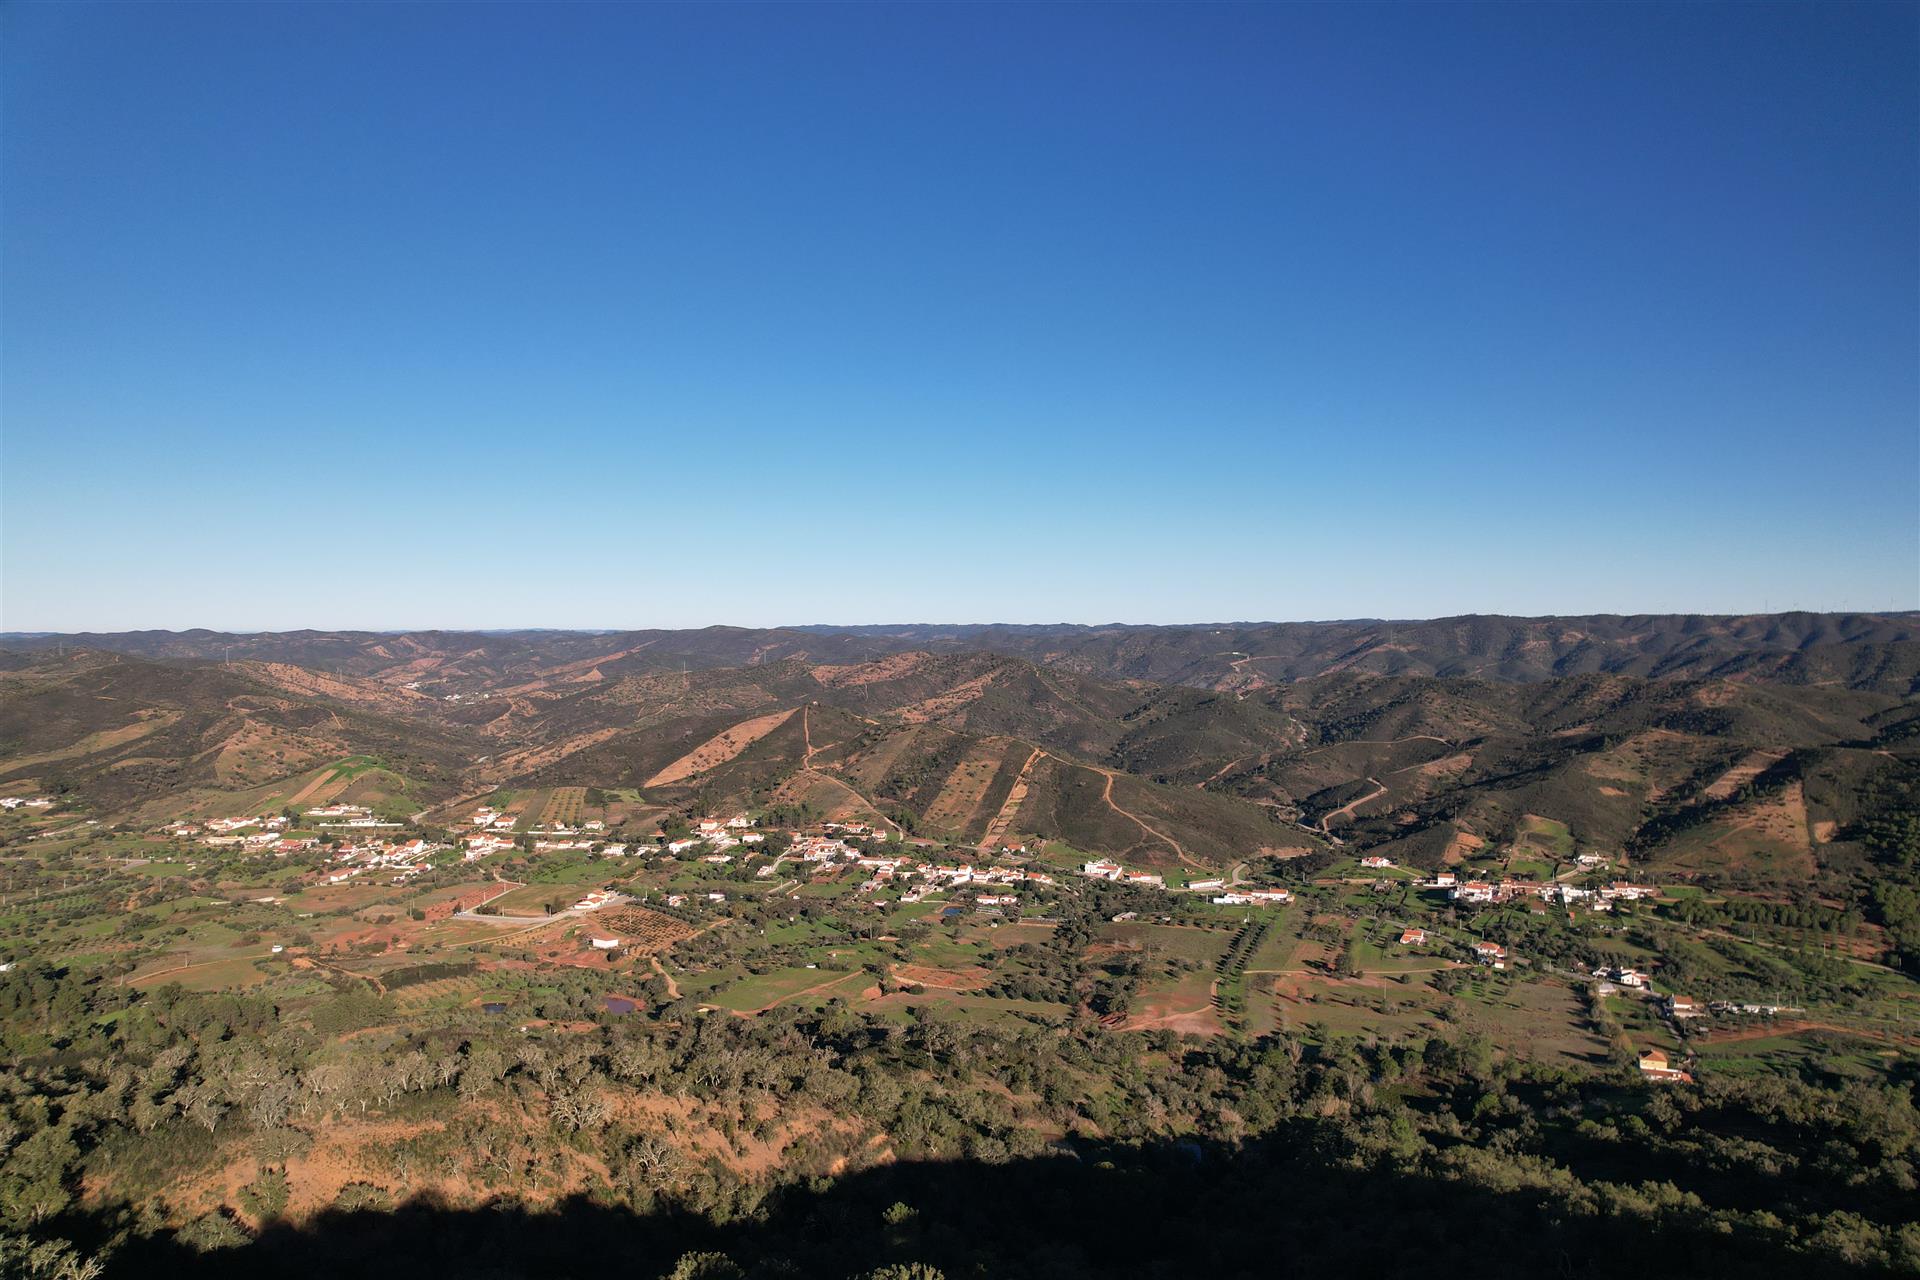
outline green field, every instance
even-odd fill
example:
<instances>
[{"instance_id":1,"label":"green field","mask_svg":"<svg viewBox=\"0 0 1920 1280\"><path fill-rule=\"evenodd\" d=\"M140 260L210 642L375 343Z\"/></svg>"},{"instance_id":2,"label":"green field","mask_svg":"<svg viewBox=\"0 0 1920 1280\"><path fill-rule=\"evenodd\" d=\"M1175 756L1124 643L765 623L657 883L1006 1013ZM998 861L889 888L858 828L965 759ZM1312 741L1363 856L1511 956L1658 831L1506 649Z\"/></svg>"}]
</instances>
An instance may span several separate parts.
<instances>
[{"instance_id":1,"label":"green field","mask_svg":"<svg viewBox=\"0 0 1920 1280\"><path fill-rule=\"evenodd\" d=\"M1566 823L1555 819L1529 813L1522 818L1515 844L1520 848L1547 852L1561 859L1573 856L1575 843Z\"/></svg>"},{"instance_id":2,"label":"green field","mask_svg":"<svg viewBox=\"0 0 1920 1280\"><path fill-rule=\"evenodd\" d=\"M739 1012L751 1011L790 999L807 990L836 982L849 976L850 971L797 966L740 979L709 995L707 1002L722 1008Z\"/></svg>"},{"instance_id":3,"label":"green field","mask_svg":"<svg viewBox=\"0 0 1920 1280\"><path fill-rule=\"evenodd\" d=\"M1149 956L1162 954L1201 963L1210 967L1225 951L1233 938L1233 929L1215 929L1133 922L1105 925L1097 935L1100 940L1139 948Z\"/></svg>"}]
</instances>

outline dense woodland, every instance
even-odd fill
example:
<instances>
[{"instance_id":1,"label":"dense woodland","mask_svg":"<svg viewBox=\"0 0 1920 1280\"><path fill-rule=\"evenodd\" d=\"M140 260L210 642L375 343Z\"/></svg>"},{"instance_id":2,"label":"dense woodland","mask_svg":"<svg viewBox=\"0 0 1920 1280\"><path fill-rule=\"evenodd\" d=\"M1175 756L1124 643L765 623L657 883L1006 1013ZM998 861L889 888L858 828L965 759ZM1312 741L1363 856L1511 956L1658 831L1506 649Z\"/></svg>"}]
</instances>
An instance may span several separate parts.
<instances>
[{"instance_id":1,"label":"dense woodland","mask_svg":"<svg viewBox=\"0 0 1920 1280\"><path fill-rule=\"evenodd\" d=\"M928 1013L904 1028L841 1008L740 1019L702 1016L686 1002L662 1001L647 1017L599 1017L589 989L537 1012L552 1021L599 1020L592 1031L528 1034L496 1021L359 1044L330 1038L391 1017L380 997L349 989L294 1020L268 996L159 990L146 998L101 979L28 964L0 977L5 1153L0 1176L10 1275L150 1274L186 1261L210 1273L353 1274L411 1265L442 1274L451 1258L481 1274L588 1274L615 1250L628 1274L991 1276L1250 1274L1332 1265L1374 1274L1418 1256L1428 1270L1464 1273L1495 1248L1502 1269L1608 1276L1653 1267L1699 1273L1872 1274L1920 1269L1920 1127L1910 1074L1881 1087L1808 1078L1719 1079L1649 1093L1625 1065L1584 1074L1518 1060L1479 1037L1218 1040L1105 1034L1087 1015L1066 1030L1001 1031ZM795 1113L840 1115L887 1134L897 1159L825 1178L803 1157L752 1179L688 1157L671 1117L639 1123L621 1095L691 1099L729 1128L764 1134ZM285 1162L331 1122L351 1115L405 1122L382 1159L401 1185L410 1170L456 1170L498 1210L405 1201L370 1183L348 1184L330 1214L288 1225ZM200 1171L242 1158L258 1169L236 1206L170 1227L165 1197ZM1045 971L1086 990L1115 979L1080 962L1082 934L1069 921ZM576 1160L606 1171L594 1194L540 1205L542 1178Z\"/></svg>"}]
</instances>

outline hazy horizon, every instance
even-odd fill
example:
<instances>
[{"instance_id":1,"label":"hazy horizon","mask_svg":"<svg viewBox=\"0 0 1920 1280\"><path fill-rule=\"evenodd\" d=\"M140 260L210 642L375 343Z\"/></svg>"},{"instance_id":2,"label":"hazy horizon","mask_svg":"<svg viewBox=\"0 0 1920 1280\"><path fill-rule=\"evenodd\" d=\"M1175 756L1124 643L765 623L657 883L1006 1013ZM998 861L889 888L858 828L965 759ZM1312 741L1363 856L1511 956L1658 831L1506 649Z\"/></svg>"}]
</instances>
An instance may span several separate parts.
<instances>
[{"instance_id":1,"label":"hazy horizon","mask_svg":"<svg viewBox=\"0 0 1920 1280\"><path fill-rule=\"evenodd\" d=\"M1487 617L1537 621L1648 617L1775 618L1797 615L1898 617L1920 614L1920 609L1784 610L1711 613L1696 610L1522 614L1481 612L1392 617L1370 616L1311 618L1180 619L1164 621L1107 620L1096 622L1057 620L1017 622L1002 619L985 621L777 622L754 624L726 621L712 621L676 626L643 623L627 626L585 625L462 626L442 624L363 626L294 625L281 627L224 627L202 626L0 630L0 639L151 633L182 635L197 632L243 636L285 635L293 633L399 635L433 632L500 635L522 633L604 635L646 631L687 632L714 630L864 631L894 629L1026 629L1251 628L1284 626L1407 625Z\"/></svg>"},{"instance_id":2,"label":"hazy horizon","mask_svg":"<svg viewBox=\"0 0 1920 1280\"><path fill-rule=\"evenodd\" d=\"M1663 617L1744 618L1802 614L1832 616L1894 616L1920 613L1920 605L1908 607L1814 608L1790 607L1720 610L1677 608L1521 612L1491 609L1450 611L1427 614L1356 614L1317 616L1255 616L1236 618L1185 616L1146 619L1112 618L1081 620L1059 617L1018 619L1006 616L909 620L896 618L862 621L749 621L730 618L710 618L676 622L639 620L628 623L583 622L574 624L540 622L472 624L432 621L411 624L292 621L281 625L217 624L208 622L142 623L102 626L33 627L15 626L8 617L0 628L0 636L47 636L141 632L187 633L192 631L261 635L309 631L335 633L401 634L430 631L500 634L537 631L600 634L653 630L688 631L716 628L798 630L950 627L969 628L1229 627L1374 623L1417 623L1469 618L1557 619Z\"/></svg>"}]
</instances>

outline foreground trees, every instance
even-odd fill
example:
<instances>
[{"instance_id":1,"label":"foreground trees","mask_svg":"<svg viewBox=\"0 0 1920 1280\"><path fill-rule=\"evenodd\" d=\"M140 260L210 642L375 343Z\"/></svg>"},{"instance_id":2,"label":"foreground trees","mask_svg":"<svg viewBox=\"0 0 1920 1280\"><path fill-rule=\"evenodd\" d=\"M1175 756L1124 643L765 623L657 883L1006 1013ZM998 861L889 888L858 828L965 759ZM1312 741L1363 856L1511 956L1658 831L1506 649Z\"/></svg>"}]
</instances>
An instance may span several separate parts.
<instances>
[{"instance_id":1,"label":"foreground trees","mask_svg":"<svg viewBox=\"0 0 1920 1280\"><path fill-rule=\"evenodd\" d=\"M182 1262L306 1275L358 1239L440 1267L422 1242L494 1237L465 1204L522 1204L527 1242L580 1228L667 1273L890 1274L1181 1274L1202 1255L1245 1268L1283 1215L1292 1257L1345 1267L1399 1238L1437 1270L1475 1256L1459 1222L1477 1214L1525 1236L1518 1257L1547 1266L1576 1246L1638 1257L1654 1244L1717 1264L1852 1275L1920 1267L1912 1204L1920 1189L1920 1127L1910 1074L1884 1080L1721 1078L1653 1093L1606 1070L1577 1074L1508 1057L1474 1034L1204 1040L1103 1031L1090 1016L1064 1027L975 1022L933 1005L900 1022L833 1005L815 1014L781 1007L753 1020L699 1012L682 1000L639 1015L527 1029L476 1013L469 1023L411 1030L382 997L351 991L285 1012L269 997L133 991L45 964L0 976L0 1218L9 1275L89 1274L88 1266L141 1275ZM296 1199L294 1172L323 1144L365 1132L335 1207L356 1216L343 1236ZM1090 1001L1123 998L1131 969L1079 962L1073 924L1027 967ZM215 1185L235 1163L251 1172L213 1207L186 1188ZM510 1243L491 1264L509 1274L548 1274ZM1139 1246L1130 1252L1065 1224L1098 1224ZM577 1017L590 999L551 996Z\"/></svg>"}]
</instances>

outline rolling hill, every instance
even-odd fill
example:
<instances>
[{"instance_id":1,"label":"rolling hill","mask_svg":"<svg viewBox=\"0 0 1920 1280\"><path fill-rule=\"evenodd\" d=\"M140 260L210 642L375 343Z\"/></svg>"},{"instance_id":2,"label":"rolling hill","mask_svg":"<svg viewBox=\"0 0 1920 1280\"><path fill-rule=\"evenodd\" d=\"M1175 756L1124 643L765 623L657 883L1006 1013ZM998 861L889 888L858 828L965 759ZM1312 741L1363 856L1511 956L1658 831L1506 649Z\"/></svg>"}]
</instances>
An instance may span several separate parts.
<instances>
[{"instance_id":1,"label":"rolling hill","mask_svg":"<svg viewBox=\"0 0 1920 1280\"><path fill-rule=\"evenodd\" d=\"M170 661L239 659L277 662L418 687L436 696L515 684L534 687L685 668L759 666L796 658L815 665L854 664L898 653L995 653L1105 681L1137 680L1239 691L1350 672L1405 676L1471 677L1518 682L1600 673L1659 678L1737 678L1910 693L1920 689L1920 617L1909 613L1796 613L1739 616L1655 615L1526 618L1485 615L1414 621L1375 620L1189 625L909 625L576 632L297 632L253 634L148 631L64 636L3 635L0 645L12 649L93 648Z\"/></svg>"},{"instance_id":2,"label":"rolling hill","mask_svg":"<svg viewBox=\"0 0 1920 1280\"><path fill-rule=\"evenodd\" d=\"M202 798L246 793L258 803L297 792L280 785L350 759L375 763L395 794L425 801L448 791L469 759L463 746L432 723L390 716L319 692L295 693L244 668L156 663L117 654L75 653L43 658L0 672L0 788L10 793L37 790L78 794L103 815L164 815L170 808L192 809Z\"/></svg>"},{"instance_id":3,"label":"rolling hill","mask_svg":"<svg viewBox=\"0 0 1920 1280\"><path fill-rule=\"evenodd\" d=\"M315 633L227 638L210 633L128 633L97 652L39 640L0 649L0 789L66 788L109 817L147 819L168 809L354 791L408 813L500 786L623 788L651 813L768 805L884 824L972 848L1042 836L1149 865L1225 868L1254 857L1334 846L1375 849L1416 865L1506 869L1595 852L1683 875L1826 888L1866 868L1851 832L1874 809L1870 796L1915 768L1912 621L1904 617L1788 615L1769 619L1457 619L1415 624L1288 624L1225 628L903 628L622 633Z\"/></svg>"}]
</instances>

